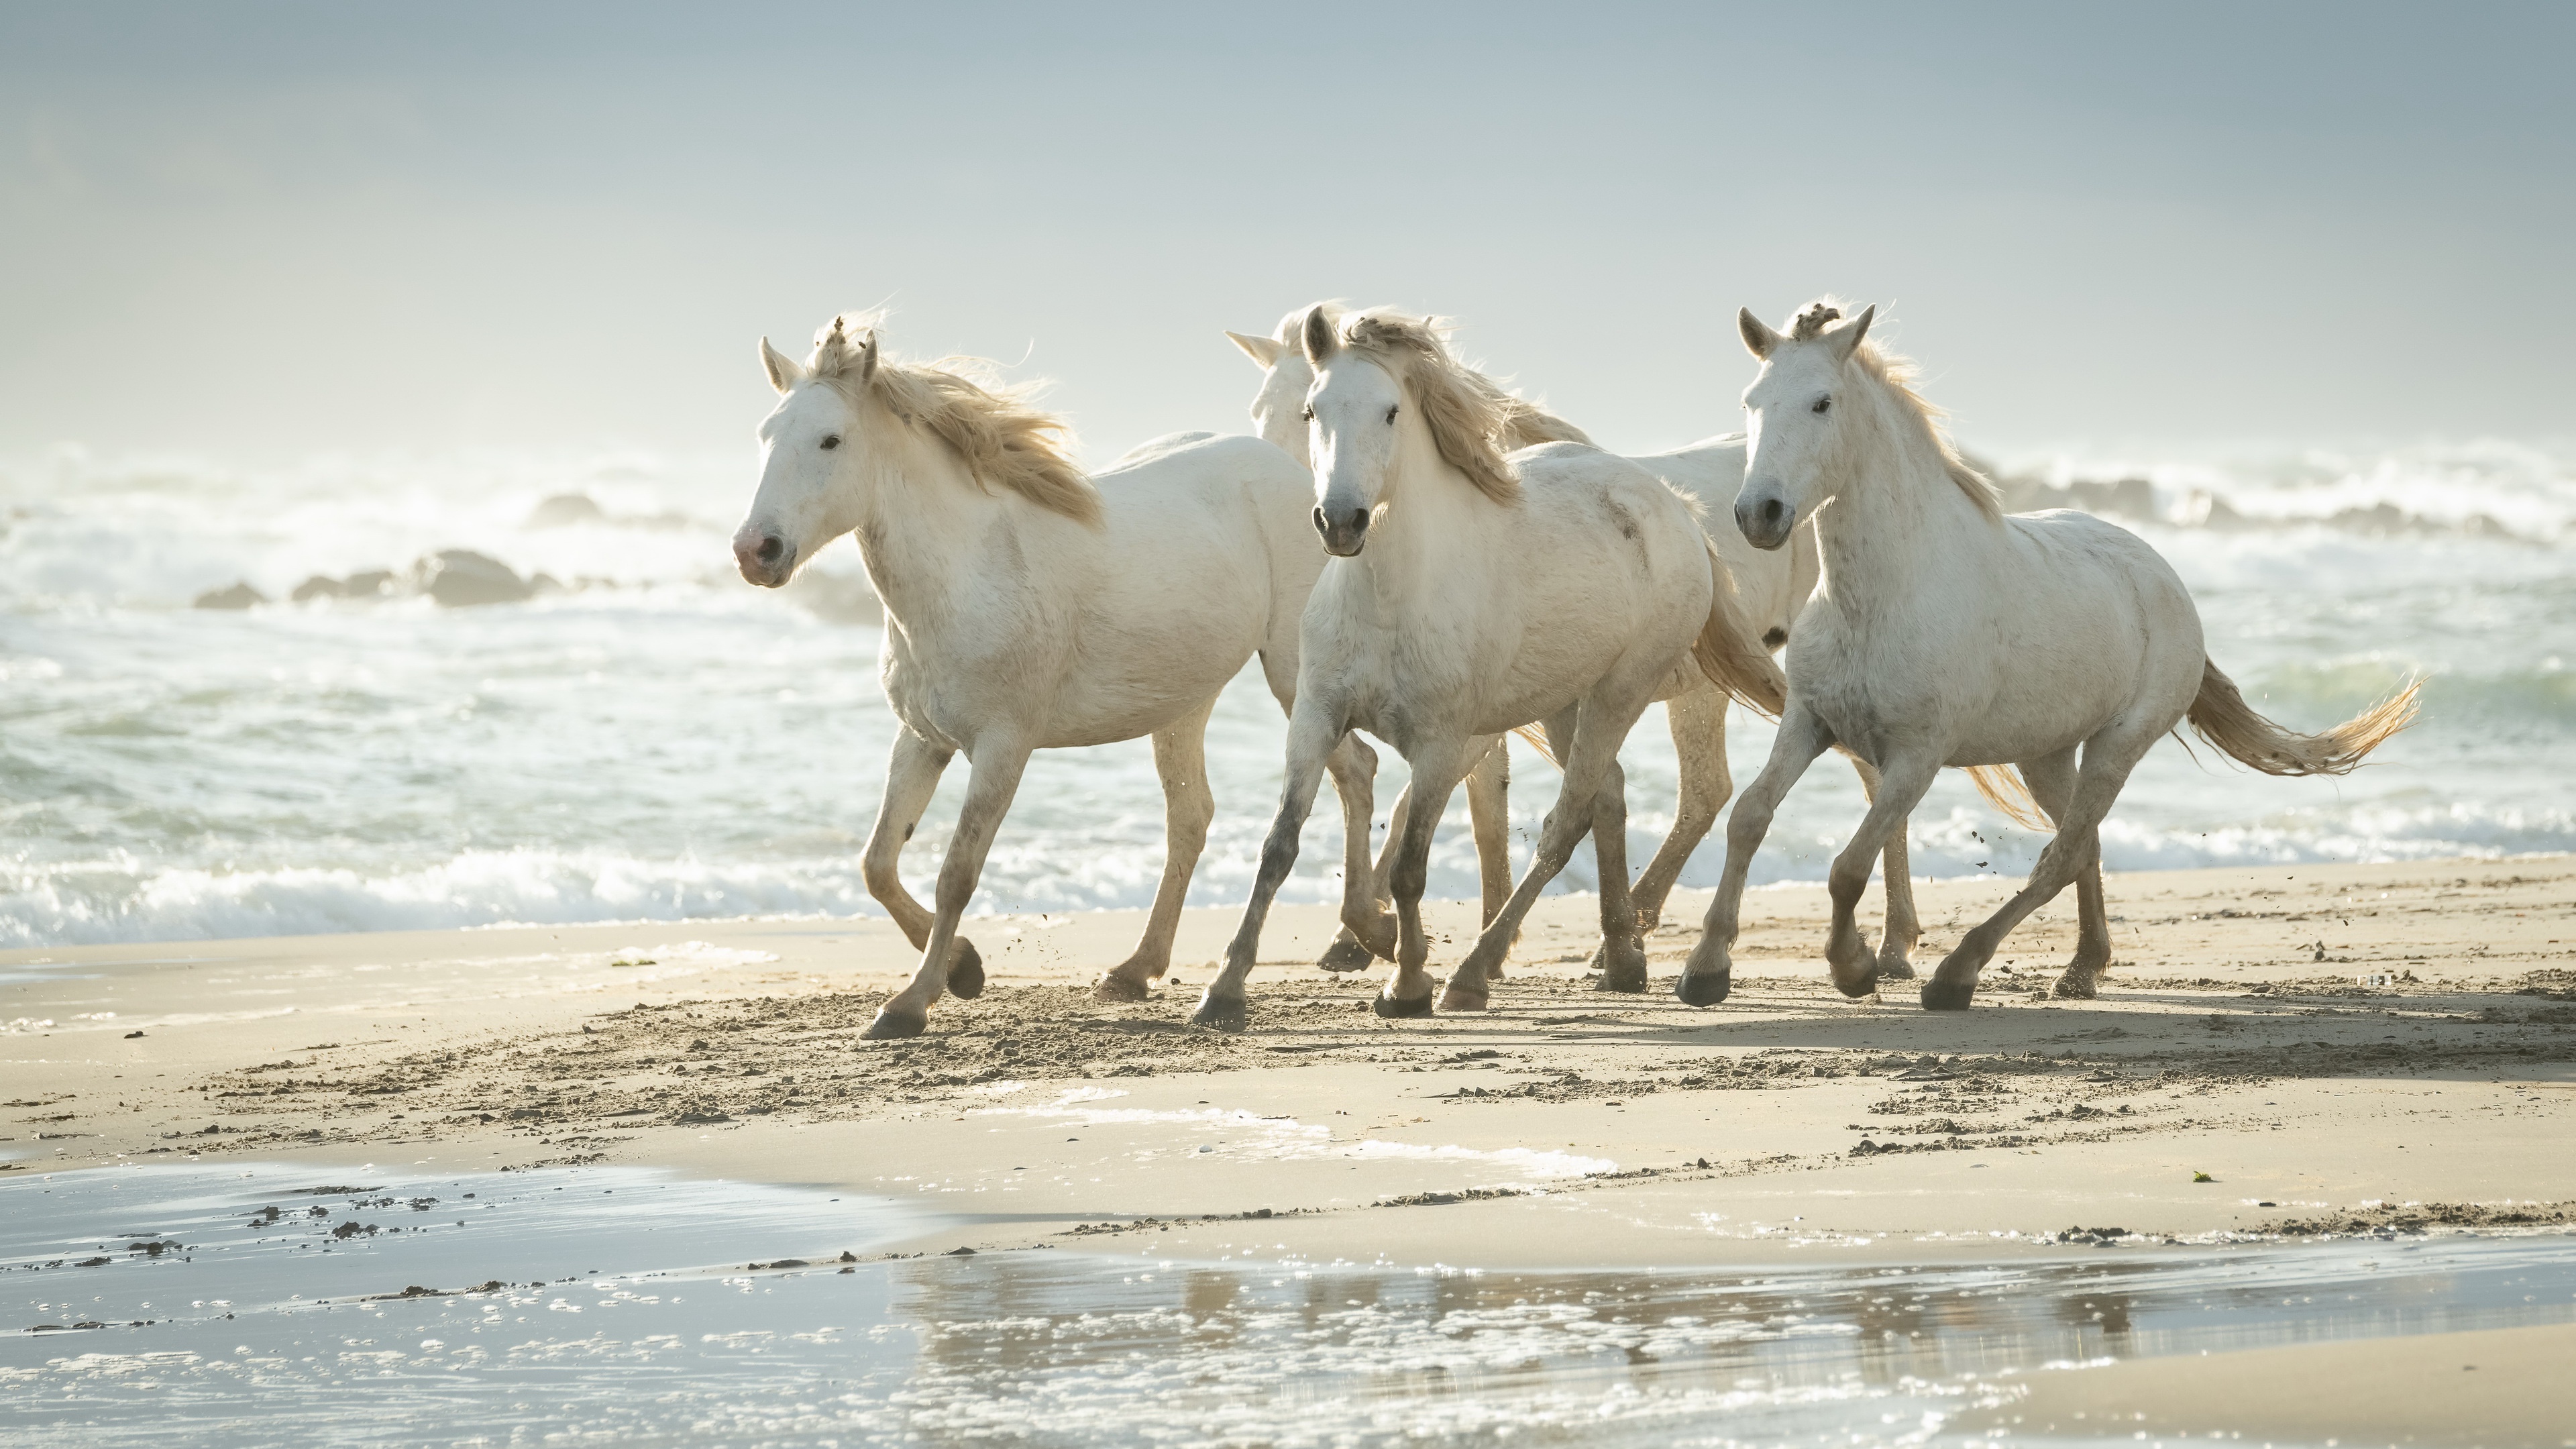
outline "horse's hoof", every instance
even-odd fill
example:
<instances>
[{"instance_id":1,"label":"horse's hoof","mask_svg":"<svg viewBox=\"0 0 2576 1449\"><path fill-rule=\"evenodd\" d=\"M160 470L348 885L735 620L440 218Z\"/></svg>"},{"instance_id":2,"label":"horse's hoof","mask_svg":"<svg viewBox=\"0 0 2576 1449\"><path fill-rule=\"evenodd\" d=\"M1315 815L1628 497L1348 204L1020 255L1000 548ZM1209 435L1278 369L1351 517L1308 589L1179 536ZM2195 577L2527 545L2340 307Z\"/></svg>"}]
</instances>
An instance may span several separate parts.
<instances>
[{"instance_id":1,"label":"horse's hoof","mask_svg":"<svg viewBox=\"0 0 2576 1449\"><path fill-rule=\"evenodd\" d=\"M1831 978L1837 990L1848 998L1861 999L1874 994L1878 989L1879 975L1875 973L1855 978L1848 978L1837 972L1832 974Z\"/></svg>"},{"instance_id":2,"label":"horse's hoof","mask_svg":"<svg viewBox=\"0 0 2576 1449\"><path fill-rule=\"evenodd\" d=\"M1220 996L1211 988L1202 998L1190 1020L1192 1026L1228 1033L1239 1033L1246 1029L1248 1019L1247 1000L1241 996Z\"/></svg>"},{"instance_id":3,"label":"horse's hoof","mask_svg":"<svg viewBox=\"0 0 2576 1449\"><path fill-rule=\"evenodd\" d=\"M2092 1000L2098 996L2098 977L2092 973L2080 973L2070 970L2061 976L2053 985L2051 993L2054 998L2072 1000Z\"/></svg>"},{"instance_id":4,"label":"horse's hoof","mask_svg":"<svg viewBox=\"0 0 2576 1449\"><path fill-rule=\"evenodd\" d=\"M1348 972L1369 969L1375 964L1375 958L1365 945L1355 938L1345 937L1332 943L1316 964L1327 972Z\"/></svg>"},{"instance_id":5,"label":"horse's hoof","mask_svg":"<svg viewBox=\"0 0 2576 1449\"><path fill-rule=\"evenodd\" d=\"M1150 993L1146 983L1111 972L1103 975L1095 985L1093 995L1095 1000L1106 1002L1133 1003L1148 1000Z\"/></svg>"},{"instance_id":6,"label":"horse's hoof","mask_svg":"<svg viewBox=\"0 0 2576 1449\"><path fill-rule=\"evenodd\" d=\"M883 1005L870 1025L862 1034L861 1040L892 1040L918 1037L926 1029L926 1012L903 1001L890 1001Z\"/></svg>"},{"instance_id":7,"label":"horse's hoof","mask_svg":"<svg viewBox=\"0 0 2576 1449\"><path fill-rule=\"evenodd\" d=\"M1893 960L1881 960L1878 969L1879 980L1913 980L1917 978L1917 973L1910 963L1901 957Z\"/></svg>"},{"instance_id":8,"label":"horse's hoof","mask_svg":"<svg viewBox=\"0 0 2576 1449\"><path fill-rule=\"evenodd\" d=\"M970 942L958 939L946 979L946 988L952 994L962 999L974 999L980 996L985 988L986 978L980 956Z\"/></svg>"},{"instance_id":9,"label":"horse's hoof","mask_svg":"<svg viewBox=\"0 0 2576 1449\"><path fill-rule=\"evenodd\" d=\"M1481 1012L1489 1009L1490 995L1485 991L1452 983L1443 991L1438 1004L1438 1012L1445 1014L1452 1013Z\"/></svg>"},{"instance_id":10,"label":"horse's hoof","mask_svg":"<svg viewBox=\"0 0 2576 1449\"><path fill-rule=\"evenodd\" d=\"M1921 1000L1923 1008L1930 1011L1962 1011L1970 1008L1975 986L1973 978L1963 981L1946 979L1937 972L1921 987Z\"/></svg>"},{"instance_id":11,"label":"horse's hoof","mask_svg":"<svg viewBox=\"0 0 2576 1449\"><path fill-rule=\"evenodd\" d=\"M1378 1017L1393 1019L1430 1017L1434 1012L1433 996L1427 990L1421 997L1408 1000L1395 998L1382 992L1373 1002L1373 1009Z\"/></svg>"},{"instance_id":12,"label":"horse's hoof","mask_svg":"<svg viewBox=\"0 0 2576 1449\"><path fill-rule=\"evenodd\" d=\"M1731 973L1725 972L1696 975L1686 972L1677 978L1675 985L1675 995L1686 1004L1698 1007L1714 1006L1726 1000L1731 990Z\"/></svg>"},{"instance_id":13,"label":"horse's hoof","mask_svg":"<svg viewBox=\"0 0 2576 1449\"><path fill-rule=\"evenodd\" d=\"M1605 939L1597 949L1591 965L1601 974L1595 984L1595 990L1633 994L1646 992L1649 985L1649 975L1642 945L1636 942Z\"/></svg>"}]
</instances>

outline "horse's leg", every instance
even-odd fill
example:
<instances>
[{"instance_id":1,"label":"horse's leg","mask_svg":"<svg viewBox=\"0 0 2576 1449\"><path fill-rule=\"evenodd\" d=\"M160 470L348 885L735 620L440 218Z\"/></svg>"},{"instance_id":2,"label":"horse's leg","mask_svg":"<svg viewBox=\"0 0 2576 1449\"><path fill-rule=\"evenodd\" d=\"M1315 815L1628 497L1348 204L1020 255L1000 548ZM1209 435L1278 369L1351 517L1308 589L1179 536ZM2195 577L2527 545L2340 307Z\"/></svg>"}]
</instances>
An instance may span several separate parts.
<instances>
[{"instance_id":1,"label":"horse's leg","mask_svg":"<svg viewBox=\"0 0 2576 1449\"><path fill-rule=\"evenodd\" d=\"M1328 970L1360 970L1380 959L1393 960L1396 950L1397 927L1389 902L1389 878L1397 840L1410 813L1411 785L1394 802L1388 840L1373 864L1368 854L1372 793L1377 756L1353 731L1326 757L1326 765L1344 809L1344 885L1340 933L1320 963ZM1353 965L1336 965L1334 953L1346 940L1358 949Z\"/></svg>"},{"instance_id":2,"label":"horse's leg","mask_svg":"<svg viewBox=\"0 0 2576 1449\"><path fill-rule=\"evenodd\" d=\"M1878 960L1865 946L1855 921L1855 909L1890 834L1902 831L1909 815L1942 767L1938 756L1928 752L1896 756L1882 777L1863 776L1865 786L1872 786L1870 806L1858 830L1834 862L1829 875L1832 916L1826 953L1832 981L1845 995L1857 998L1869 995L1876 989Z\"/></svg>"},{"instance_id":3,"label":"horse's leg","mask_svg":"<svg viewBox=\"0 0 2576 1449\"><path fill-rule=\"evenodd\" d=\"M1134 954L1104 975L1094 989L1097 999L1116 1001L1145 1000L1149 982L1162 976L1170 964L1171 950L1190 880L1202 851L1215 808L1205 769L1204 734L1214 699L1153 735L1154 757L1166 799L1167 858L1142 939Z\"/></svg>"},{"instance_id":4,"label":"horse's leg","mask_svg":"<svg viewBox=\"0 0 2576 1449\"><path fill-rule=\"evenodd\" d=\"M1295 862L1301 832L1327 769L1356 769L1356 757L1342 748L1352 741L1337 720L1316 709L1301 707L1292 715L1287 749L1286 776L1280 806L1265 841L1253 889L1221 970L1209 983L1191 1019L1194 1025L1226 1031L1241 1031L1247 1023L1246 983L1256 957L1261 931L1274 896Z\"/></svg>"},{"instance_id":5,"label":"horse's leg","mask_svg":"<svg viewBox=\"0 0 2576 1449\"><path fill-rule=\"evenodd\" d=\"M1595 989L1640 994L1648 987L1648 971L1642 942L1644 928L1627 877L1624 774L1614 752L1593 803L1590 830L1596 852L1600 920L1604 937L1598 951L1603 970Z\"/></svg>"},{"instance_id":6,"label":"horse's leg","mask_svg":"<svg viewBox=\"0 0 2576 1449\"><path fill-rule=\"evenodd\" d=\"M1833 734L1813 712L1794 698L1788 703L1764 769L1737 799L1729 818L1727 857L1719 886L1704 918L1703 934L1676 983L1676 995L1687 1004L1706 1006L1723 1002L1731 987L1730 948L1738 935L1740 902L1752 861L1782 799L1815 757L1833 744Z\"/></svg>"},{"instance_id":7,"label":"horse's leg","mask_svg":"<svg viewBox=\"0 0 2576 1449\"><path fill-rule=\"evenodd\" d=\"M1509 778L1509 736L1496 736L1468 773L1466 783L1473 834L1479 859L1481 896L1480 926L1489 923L1499 913L1513 886L1509 862L1508 782ZM1499 958L1490 965L1490 979L1502 979L1505 970Z\"/></svg>"},{"instance_id":8,"label":"horse's leg","mask_svg":"<svg viewBox=\"0 0 2576 1449\"><path fill-rule=\"evenodd\" d=\"M1427 970L1428 938L1421 924L1420 903L1427 885L1428 856L1439 819L1469 763L1469 753L1481 741L1466 737L1418 743L1408 758L1416 804L1397 843L1391 879L1399 931L1396 968L1373 1005L1381 1017L1424 1017L1432 1012L1432 981ZM1480 963L1477 980L1481 989L1486 977Z\"/></svg>"},{"instance_id":9,"label":"horse's leg","mask_svg":"<svg viewBox=\"0 0 2576 1449\"><path fill-rule=\"evenodd\" d=\"M1916 975L1907 958L1920 933L1910 881L1907 830L1903 821L1888 833L1883 849L1887 913L1881 946L1876 961L1877 980L1912 980ZM1875 804L1879 790L1879 773L1866 762L1853 755L1851 760L1868 800Z\"/></svg>"},{"instance_id":10,"label":"horse's leg","mask_svg":"<svg viewBox=\"0 0 2576 1449\"><path fill-rule=\"evenodd\" d=\"M913 833L953 752L928 742L908 729L899 728L889 758L885 790L863 854L863 879L872 897L882 904L916 951L924 946L934 918L905 888L898 870L900 852ZM951 952L946 989L962 998L974 998L982 992L984 980L980 956L970 942L960 936Z\"/></svg>"},{"instance_id":11,"label":"horse's leg","mask_svg":"<svg viewBox=\"0 0 2576 1449\"><path fill-rule=\"evenodd\" d=\"M2075 954L2053 989L2053 995L2069 999L2091 999L2097 994L2098 978L2109 965L2111 950L2106 908L2103 900L2098 844L2089 863L2079 868L2075 883L2078 895L2079 935ZM2018 765L2024 782L2053 825L2062 821L2071 806L2078 778L2076 752L2072 749Z\"/></svg>"},{"instance_id":12,"label":"horse's leg","mask_svg":"<svg viewBox=\"0 0 2576 1449\"><path fill-rule=\"evenodd\" d=\"M1635 683L1614 678L1596 685L1576 707L1548 722L1552 744L1571 734L1571 747L1564 752L1564 785L1544 822L1534 858L1499 917L1485 928L1475 947L1452 975L1443 1009L1478 1010L1485 1004L1486 962L1500 956L1541 890L1562 870L1574 847L1587 832L1594 832L1596 852L1602 856L1602 878L1605 980L1627 975L1631 956L1636 974L1643 971L1642 945L1624 871L1624 839L1605 845L1605 832L1595 830L1605 790L1621 779L1616 754L1652 690L1653 678ZM1624 801L1619 821L1611 822L1624 831Z\"/></svg>"},{"instance_id":13,"label":"horse's leg","mask_svg":"<svg viewBox=\"0 0 2576 1449\"><path fill-rule=\"evenodd\" d=\"M1002 740L988 736L969 749L970 779L960 816L940 870L935 889L935 915L924 948L923 961L912 984L883 1004L864 1036L867 1040L917 1036L925 1028L928 1010L941 993L948 973L944 968L963 913L974 894L987 853L1012 800L1030 754L1029 748L1015 739Z\"/></svg>"},{"instance_id":14,"label":"horse's leg","mask_svg":"<svg viewBox=\"0 0 2576 1449\"><path fill-rule=\"evenodd\" d=\"M2117 721L2084 743L2080 768L2065 811L2056 817L2057 833L2043 852L2024 888L1965 936L1923 985L1923 1006L1934 1010L1967 1009L1972 999L1977 976L2007 934L2028 915L2085 874L2094 873L2098 884L2098 828L2138 760L2159 736L2128 728L2126 721ZM2107 919L2103 926L2103 955L2108 958Z\"/></svg>"},{"instance_id":15,"label":"horse's leg","mask_svg":"<svg viewBox=\"0 0 2576 1449\"><path fill-rule=\"evenodd\" d=\"M1727 695L1703 685L1666 701L1669 728L1679 764L1679 787L1675 825L1638 879L1633 893L1641 932L1650 933L1659 923L1664 902L1690 856L1714 824L1733 788L1725 748Z\"/></svg>"}]
</instances>

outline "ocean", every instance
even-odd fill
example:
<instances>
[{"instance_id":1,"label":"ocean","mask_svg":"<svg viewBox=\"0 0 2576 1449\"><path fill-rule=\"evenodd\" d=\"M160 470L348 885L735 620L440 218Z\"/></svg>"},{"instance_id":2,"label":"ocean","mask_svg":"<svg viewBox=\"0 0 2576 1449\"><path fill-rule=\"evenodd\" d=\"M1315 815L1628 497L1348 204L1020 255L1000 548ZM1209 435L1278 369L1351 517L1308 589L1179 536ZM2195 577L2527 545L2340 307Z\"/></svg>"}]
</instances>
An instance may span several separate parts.
<instances>
[{"instance_id":1,"label":"ocean","mask_svg":"<svg viewBox=\"0 0 2576 1449\"><path fill-rule=\"evenodd\" d=\"M858 868L893 725L875 680L879 634L855 546L839 543L782 593L741 583L726 543L755 482L750 457L321 456L287 467L66 450L0 464L0 946L526 923L877 912ZM2345 780L2271 780L2168 742L2141 766L2104 831L2112 871L2267 862L2508 856L2576 849L2576 449L2484 440L2368 450L2251 449L2164 458L2076 454L2005 459L2022 504L2050 501L2042 485L2095 480L2076 500L2119 512L2174 562L2198 598L2214 657L2273 718L2310 729L2345 717L2416 672L2428 676L2421 722ZM1041 755L989 859L977 912L1069 911L1144 906L1160 869L1163 811L1147 742ZM1231 907L1243 899L1280 782L1284 721L1254 674L1222 697L1208 743L1219 813L1190 903ZM1911 822L1917 875L2020 874L2040 847L1949 775ZM1850 771L1821 760L1789 799L1753 872L1756 883L1819 879L1862 808ZM1656 708L1627 745L1632 860L1642 864L1671 818L1673 755ZM1285 899L1337 897L1338 817L1324 802ZM1520 864L1555 788L1552 767L1516 745L1513 811ZM1472 897L1477 883L1461 795L1434 854L1432 893ZM961 759L904 860L925 895L965 778ZM1771 731L1738 709L1728 738L1739 784L1759 769ZM1693 856L1684 885L1715 883L1723 828ZM1380 822L1402 779L1401 761L1381 750ZM1594 886L1588 853L1554 887ZM525 599L459 607L479 586Z\"/></svg>"}]
</instances>

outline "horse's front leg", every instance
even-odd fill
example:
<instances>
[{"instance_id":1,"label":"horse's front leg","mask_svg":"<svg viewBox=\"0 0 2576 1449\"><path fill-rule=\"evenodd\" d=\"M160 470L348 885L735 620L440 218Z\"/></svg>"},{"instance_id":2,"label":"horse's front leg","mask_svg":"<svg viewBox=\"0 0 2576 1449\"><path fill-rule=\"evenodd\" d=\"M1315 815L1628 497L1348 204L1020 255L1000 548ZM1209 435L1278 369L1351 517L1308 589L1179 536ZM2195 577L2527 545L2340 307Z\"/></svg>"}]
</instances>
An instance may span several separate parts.
<instances>
[{"instance_id":1,"label":"horse's front leg","mask_svg":"<svg viewBox=\"0 0 2576 1449\"><path fill-rule=\"evenodd\" d=\"M1874 963L1877 980L1914 980L1915 973L1907 957L1921 934L1911 886L1906 822L1900 821L1886 836L1882 852L1885 875L1886 918L1881 944ZM1880 775L1875 768L1855 755L1850 757L1867 799L1874 804L1879 797Z\"/></svg>"},{"instance_id":2,"label":"horse's front leg","mask_svg":"<svg viewBox=\"0 0 2576 1449\"><path fill-rule=\"evenodd\" d=\"M1415 802L1396 848L1390 880L1397 915L1398 935L1396 969L1375 1000L1375 1011L1382 1017L1424 1017L1432 1012L1433 982L1427 970L1428 938L1421 922L1420 902L1427 887L1428 859L1439 820L1467 765L1470 750L1484 741L1463 737L1420 742L1408 756ZM1486 981L1485 966L1478 964L1477 981L1480 991Z\"/></svg>"},{"instance_id":3,"label":"horse's front leg","mask_svg":"<svg viewBox=\"0 0 2576 1449\"><path fill-rule=\"evenodd\" d=\"M1737 799L1729 818L1727 858L1717 891L1703 921L1703 934L1676 983L1676 995L1687 1004L1706 1007L1723 1001L1731 988L1730 949L1738 934L1740 902L1752 861L1785 794L1817 756L1833 743L1832 733L1812 711L1793 697L1785 710L1771 752L1761 772Z\"/></svg>"},{"instance_id":4,"label":"horse's front leg","mask_svg":"<svg viewBox=\"0 0 2576 1449\"><path fill-rule=\"evenodd\" d=\"M987 736L969 747L970 777L967 793L936 883L934 916L915 980L901 992L886 1001L863 1036L868 1040L918 1036L926 1026L928 1010L940 995L947 976L945 966L962 914L970 902L989 848L1008 810L1030 754L1029 747L1016 739Z\"/></svg>"},{"instance_id":5,"label":"horse's front leg","mask_svg":"<svg viewBox=\"0 0 2576 1449\"><path fill-rule=\"evenodd\" d=\"M1204 762L1204 735L1214 698L1152 735L1155 761L1166 800L1167 826L1166 861L1142 939L1134 954L1104 975L1094 989L1097 999L1117 1001L1145 1000L1149 983L1165 974L1191 877L1202 852L1215 809Z\"/></svg>"},{"instance_id":6,"label":"horse's front leg","mask_svg":"<svg viewBox=\"0 0 2576 1449\"><path fill-rule=\"evenodd\" d=\"M1845 995L1856 998L1870 995L1877 987L1878 958L1866 948L1855 920L1857 903L1892 833L1903 831L1907 818L1941 768L1940 756L1928 747L1894 757L1883 774L1864 768L1862 780L1872 799L1859 829L1833 863L1829 876L1832 916L1826 953L1832 981Z\"/></svg>"},{"instance_id":7,"label":"horse's front leg","mask_svg":"<svg viewBox=\"0 0 2576 1449\"><path fill-rule=\"evenodd\" d=\"M934 917L909 893L899 874L899 859L954 752L932 744L910 730L900 727L889 756L885 789L863 856L863 879L872 897L884 906L915 950L925 947ZM981 994L985 980L979 955L969 940L959 937L951 950L946 989L969 1000Z\"/></svg>"},{"instance_id":8,"label":"horse's front leg","mask_svg":"<svg viewBox=\"0 0 2576 1449\"><path fill-rule=\"evenodd\" d=\"M1340 749L1348 737L1337 711L1329 712L1310 695L1300 699L1291 719L1281 804L1265 842L1250 897L1220 972L1209 983L1191 1019L1193 1025L1231 1032L1243 1030L1248 1020L1246 982L1256 959L1261 932L1276 893L1295 863L1301 832L1329 762L1353 760Z\"/></svg>"}]
</instances>

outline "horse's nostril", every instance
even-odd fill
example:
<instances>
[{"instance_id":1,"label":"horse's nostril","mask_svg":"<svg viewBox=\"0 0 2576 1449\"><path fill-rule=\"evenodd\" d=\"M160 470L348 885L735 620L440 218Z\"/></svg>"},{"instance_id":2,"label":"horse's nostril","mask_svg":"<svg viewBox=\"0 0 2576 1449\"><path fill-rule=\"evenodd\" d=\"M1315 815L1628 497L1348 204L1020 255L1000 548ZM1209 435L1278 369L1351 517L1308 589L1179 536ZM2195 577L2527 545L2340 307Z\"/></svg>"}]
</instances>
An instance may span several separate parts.
<instances>
[{"instance_id":1,"label":"horse's nostril","mask_svg":"<svg viewBox=\"0 0 2576 1449\"><path fill-rule=\"evenodd\" d=\"M1369 514L1366 508L1354 508L1350 520L1350 527L1355 531L1364 530L1367 526Z\"/></svg>"},{"instance_id":2,"label":"horse's nostril","mask_svg":"<svg viewBox=\"0 0 2576 1449\"><path fill-rule=\"evenodd\" d=\"M757 556L763 564L773 564L777 562L784 549L783 540L777 536L771 535L763 539L757 550Z\"/></svg>"},{"instance_id":3,"label":"horse's nostril","mask_svg":"<svg viewBox=\"0 0 2576 1449\"><path fill-rule=\"evenodd\" d=\"M1766 523L1776 523L1782 514L1783 506L1779 500L1773 499L1764 501L1762 509L1763 516Z\"/></svg>"},{"instance_id":4,"label":"horse's nostril","mask_svg":"<svg viewBox=\"0 0 2576 1449\"><path fill-rule=\"evenodd\" d=\"M1324 509L1320 505L1312 510L1312 520L1315 527L1321 532L1329 527Z\"/></svg>"}]
</instances>

